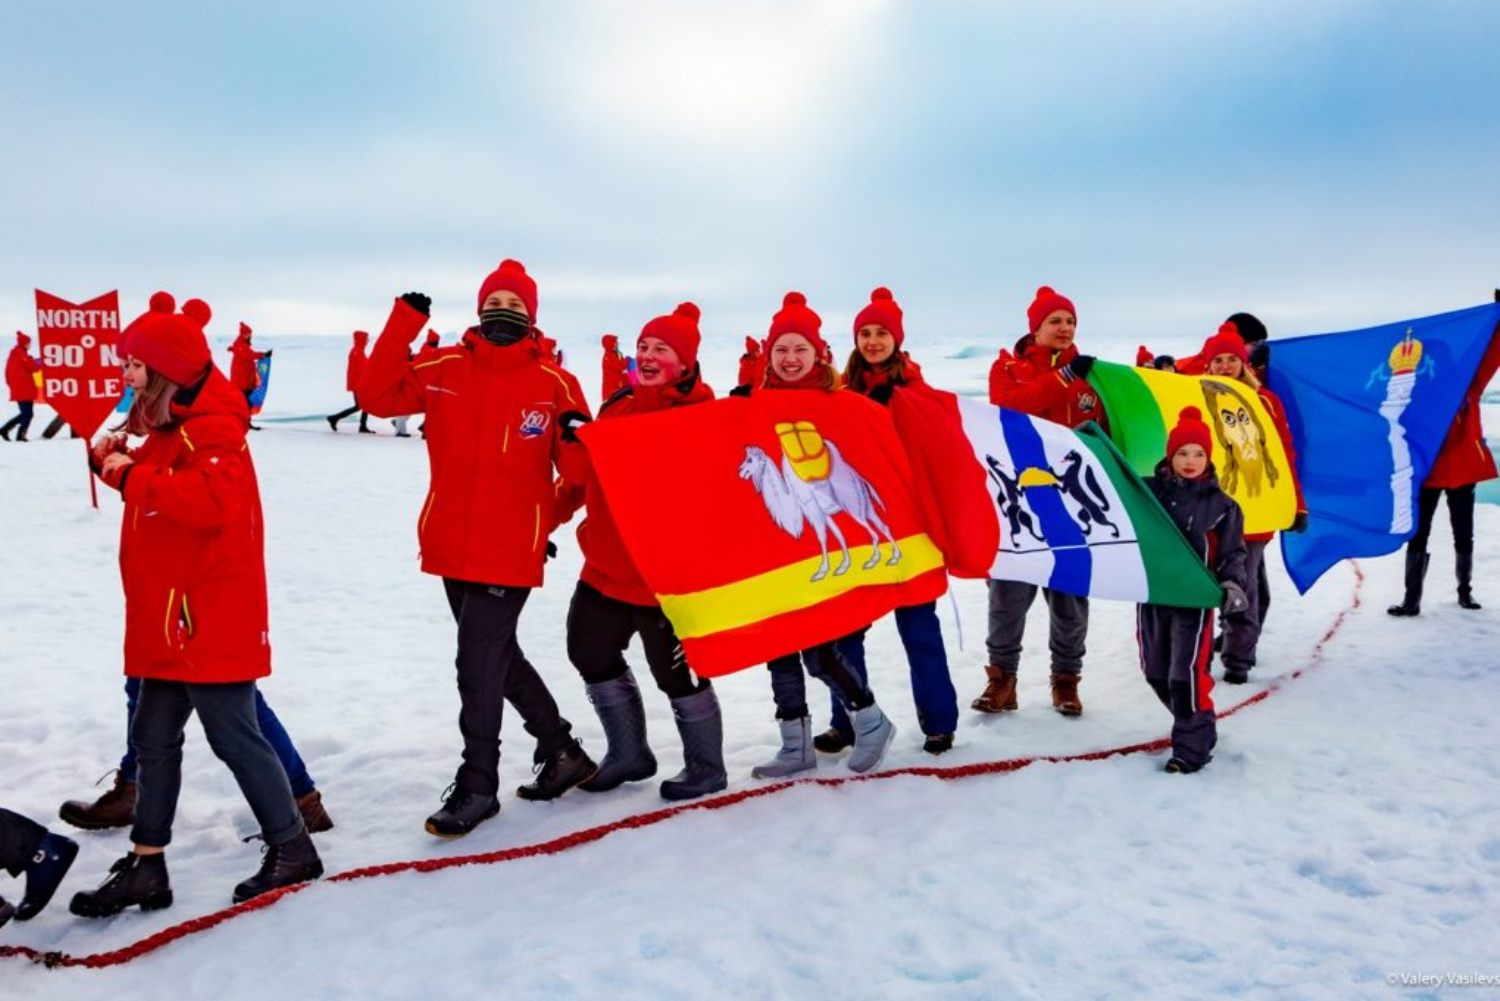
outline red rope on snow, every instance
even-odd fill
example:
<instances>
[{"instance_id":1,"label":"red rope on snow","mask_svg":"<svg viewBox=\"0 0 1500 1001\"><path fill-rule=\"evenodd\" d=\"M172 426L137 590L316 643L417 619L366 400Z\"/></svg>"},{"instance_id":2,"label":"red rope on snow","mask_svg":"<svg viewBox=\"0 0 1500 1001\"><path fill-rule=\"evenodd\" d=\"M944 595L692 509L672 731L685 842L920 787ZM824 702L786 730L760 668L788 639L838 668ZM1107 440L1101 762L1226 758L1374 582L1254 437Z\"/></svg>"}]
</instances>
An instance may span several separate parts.
<instances>
[{"instance_id":1,"label":"red rope on snow","mask_svg":"<svg viewBox=\"0 0 1500 1001\"><path fill-rule=\"evenodd\" d=\"M1118 756L1166 750L1172 745L1169 736L1145 742L1070 755L1034 756L954 766L912 766L873 773L795 779L737 791L630 816L534 844L469 855L395 862L358 868L331 876L322 883L339 883L411 872L433 872L461 866L486 865L553 855L600 840L618 831L646 828L690 812L718 810L797 787L816 785L831 787L904 776L915 776L951 780L1013 772L1038 762L1057 763L1094 762ZM82 967L96 969L124 964L177 940L210 929L240 915L269 907L283 898L315 884L303 883L276 890L245 902L172 926L130 945L112 951L81 956L57 952L43 952L26 946L0 946L0 958L23 958L50 968ZM1351 604L1338 615L1314 646L1307 664L1242 702L1217 714L1217 719L1227 718L1279 691L1321 662L1327 645L1336 637L1348 615L1361 606L1360 594L1365 578L1357 563L1352 563L1356 582Z\"/></svg>"}]
</instances>

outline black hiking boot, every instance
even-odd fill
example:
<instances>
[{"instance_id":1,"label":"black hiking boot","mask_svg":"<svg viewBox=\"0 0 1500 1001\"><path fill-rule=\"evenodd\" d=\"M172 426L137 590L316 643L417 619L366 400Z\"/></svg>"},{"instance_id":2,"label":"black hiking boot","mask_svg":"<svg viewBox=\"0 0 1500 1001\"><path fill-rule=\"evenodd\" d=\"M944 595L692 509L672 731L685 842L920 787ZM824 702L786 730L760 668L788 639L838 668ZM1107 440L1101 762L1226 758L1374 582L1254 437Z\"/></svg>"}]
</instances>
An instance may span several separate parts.
<instances>
[{"instance_id":1,"label":"black hiking boot","mask_svg":"<svg viewBox=\"0 0 1500 1001\"><path fill-rule=\"evenodd\" d=\"M49 832L43 836L30 863L26 867L26 891L22 901L16 910L17 920L28 921L47 906L76 858L80 847L69 838Z\"/></svg>"},{"instance_id":2,"label":"black hiking boot","mask_svg":"<svg viewBox=\"0 0 1500 1001\"><path fill-rule=\"evenodd\" d=\"M954 747L954 733L945 734L927 735L922 748L924 752L935 755L941 755Z\"/></svg>"},{"instance_id":3,"label":"black hiking boot","mask_svg":"<svg viewBox=\"0 0 1500 1001\"><path fill-rule=\"evenodd\" d=\"M1473 559L1472 554L1458 554L1456 558L1455 566L1458 583L1458 605L1465 610L1479 610L1483 607L1472 596L1472 569Z\"/></svg>"},{"instance_id":4,"label":"black hiking boot","mask_svg":"<svg viewBox=\"0 0 1500 1001\"><path fill-rule=\"evenodd\" d=\"M518 787L517 793L520 798L531 801L546 801L554 799L591 778L597 771L597 766L576 740L570 740L563 747L540 760L535 766L536 778L532 783Z\"/></svg>"},{"instance_id":5,"label":"black hiking boot","mask_svg":"<svg viewBox=\"0 0 1500 1001\"><path fill-rule=\"evenodd\" d=\"M451 839L464 836L485 820L497 815L501 808L497 798L492 795L473 793L460 789L454 783L444 792L444 806L426 819L425 830L434 836Z\"/></svg>"},{"instance_id":6,"label":"black hiking boot","mask_svg":"<svg viewBox=\"0 0 1500 1001\"><path fill-rule=\"evenodd\" d=\"M814 749L819 752L827 754L837 754L847 749L853 745L854 739L853 733L830 726L827 730L813 738Z\"/></svg>"},{"instance_id":7,"label":"black hiking boot","mask_svg":"<svg viewBox=\"0 0 1500 1001\"><path fill-rule=\"evenodd\" d=\"M1230 667L1225 667L1222 678L1224 683L1238 685L1248 683L1248 671L1240 668Z\"/></svg>"},{"instance_id":8,"label":"black hiking boot","mask_svg":"<svg viewBox=\"0 0 1500 1001\"><path fill-rule=\"evenodd\" d=\"M1191 764L1176 757L1171 757L1164 767L1164 771L1171 774L1191 774L1200 771L1203 766L1201 765Z\"/></svg>"},{"instance_id":9,"label":"black hiking boot","mask_svg":"<svg viewBox=\"0 0 1500 1001\"><path fill-rule=\"evenodd\" d=\"M69 910L75 915L91 918L109 917L119 913L129 907L138 905L144 912L169 907L174 901L163 854L140 855L129 853L111 866L110 875L97 890L78 892L72 899Z\"/></svg>"},{"instance_id":10,"label":"black hiking boot","mask_svg":"<svg viewBox=\"0 0 1500 1001\"><path fill-rule=\"evenodd\" d=\"M1405 560L1405 591L1403 600L1400 604L1389 606L1387 610L1388 614L1398 617L1413 617L1419 615L1425 575L1429 561L1429 554L1424 551L1407 549Z\"/></svg>"},{"instance_id":11,"label":"black hiking boot","mask_svg":"<svg viewBox=\"0 0 1500 1001\"><path fill-rule=\"evenodd\" d=\"M283 844L266 846L259 872L235 886L232 899L237 904L273 890L319 878L323 875L324 869L312 840L305 829Z\"/></svg>"}]
</instances>

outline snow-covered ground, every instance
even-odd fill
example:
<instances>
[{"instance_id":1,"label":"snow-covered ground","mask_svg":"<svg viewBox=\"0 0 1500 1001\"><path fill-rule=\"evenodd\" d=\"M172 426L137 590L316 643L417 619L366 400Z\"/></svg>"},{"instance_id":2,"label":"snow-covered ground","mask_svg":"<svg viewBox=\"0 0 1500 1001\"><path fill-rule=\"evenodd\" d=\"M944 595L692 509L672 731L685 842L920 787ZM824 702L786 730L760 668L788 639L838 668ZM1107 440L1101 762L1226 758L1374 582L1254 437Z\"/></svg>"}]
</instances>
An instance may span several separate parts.
<instances>
[{"instance_id":1,"label":"snow-covered ground","mask_svg":"<svg viewBox=\"0 0 1500 1001\"><path fill-rule=\"evenodd\" d=\"M1446 522L1438 524L1426 612L1413 622L1384 615L1400 588L1400 555L1365 562L1360 601L1312 671L1222 724L1217 760L1196 777L1163 775L1161 755L1139 755L946 782L912 776L830 787L811 785L617 834L553 857L314 887L119 968L56 971L0 960L0 995L31 997L499 997L1136 998L1438 996L1439 986L1402 988L1401 976L1500 975L1500 738L1493 719L1499 702L1500 508L1479 510L1479 613L1455 607ZM266 338L279 351L264 430L252 438L267 518L275 673L263 686L309 764L338 827L317 839L329 871L525 845L661 807L653 784L529 805L508 792L529 777L530 743L511 718L506 725L503 813L460 842L439 842L421 830L458 761L451 624L438 582L417 572L414 525L427 480L421 441L357 435L294 419L341 406L344 341ZM116 546L119 500L101 489L102 510L89 509L82 447L60 440L0 449L0 804L46 821L119 758L124 729ZM899 643L889 620L876 626L868 643L875 691L902 729L887 767L963 763L1106 748L1163 736L1170 720L1138 676L1130 606L1095 602L1084 682L1085 716L1069 721L1048 710L1044 611L1032 613L1019 713L992 719L966 709L983 682L984 587L961 580L953 588L965 643L959 650L951 606L940 608L963 710L956 749L937 760L922 753ZM258 865L251 814L193 726L170 865L177 900L170 910L88 923L67 914L68 897L97 883L127 844L124 833L73 833L83 850L56 902L32 923L5 926L0 942L82 955L112 949L228 904L231 887ZM1276 566L1273 611L1252 685L1215 691L1226 707L1307 665L1316 642L1357 594L1355 571L1342 565L1300 599ZM591 751L603 752L600 728L564 655L563 621L580 560L570 527L555 536L562 552L522 619L522 641ZM776 734L766 673L753 669L720 681L732 791L751 787L750 766L772 755ZM932 382L962 391L981 390L992 347L913 344ZM666 775L678 768L680 751L666 700L648 689L649 727ZM705 349L710 381L727 389L739 340ZM564 342L587 390L597 392L597 347ZM1128 360L1134 345L1099 346L1100 354ZM0 876L0 895L19 897L22 885ZM845 774L839 762L824 758L818 775Z\"/></svg>"}]
</instances>

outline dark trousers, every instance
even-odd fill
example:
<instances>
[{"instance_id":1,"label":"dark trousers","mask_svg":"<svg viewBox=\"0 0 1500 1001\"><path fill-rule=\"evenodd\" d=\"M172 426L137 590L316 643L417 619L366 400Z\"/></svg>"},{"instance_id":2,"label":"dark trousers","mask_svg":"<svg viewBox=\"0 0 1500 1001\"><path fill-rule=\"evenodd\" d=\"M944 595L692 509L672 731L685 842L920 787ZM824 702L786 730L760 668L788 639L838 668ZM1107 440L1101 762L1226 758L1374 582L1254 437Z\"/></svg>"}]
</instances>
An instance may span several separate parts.
<instances>
[{"instance_id":1,"label":"dark trousers","mask_svg":"<svg viewBox=\"0 0 1500 1001\"><path fill-rule=\"evenodd\" d=\"M1421 488L1419 492L1419 524L1416 532L1408 542L1409 550L1420 552L1427 551L1438 502L1442 494L1446 493L1448 509L1453 536L1455 553L1460 556L1473 555L1475 485L1469 485L1453 488Z\"/></svg>"},{"instance_id":2,"label":"dark trousers","mask_svg":"<svg viewBox=\"0 0 1500 1001\"><path fill-rule=\"evenodd\" d=\"M499 587L444 578L444 587L457 627L457 683L461 704L458 726L464 743L462 761L454 782L465 792L494 796L498 791L498 769L503 703L509 700L523 719L524 729L539 741L535 760L544 760L571 742L571 725L561 717L557 704L533 665L525 658L516 636L519 615L530 594L527 588Z\"/></svg>"},{"instance_id":3,"label":"dark trousers","mask_svg":"<svg viewBox=\"0 0 1500 1001\"><path fill-rule=\"evenodd\" d=\"M56 415L43 432L43 439L52 439L65 425L65 419L60 415ZM70 428L70 435L73 439L81 437L76 430Z\"/></svg>"},{"instance_id":4,"label":"dark trousers","mask_svg":"<svg viewBox=\"0 0 1500 1001\"><path fill-rule=\"evenodd\" d=\"M254 693L256 721L262 734L270 744L287 775L294 796L299 798L316 789L315 783L287 732L257 686ZM119 764L120 776L127 781L135 781L137 776L137 760L135 748L130 737L132 720L138 703L141 679L127 678L125 685L127 709L126 751Z\"/></svg>"},{"instance_id":5,"label":"dark trousers","mask_svg":"<svg viewBox=\"0 0 1500 1001\"><path fill-rule=\"evenodd\" d=\"M196 710L213 753L230 768L269 845L286 843L303 831L303 824L283 767L255 722L255 683L201 684L145 679L142 684L130 734L138 756L137 798L131 840L140 846L165 847L171 842L171 830L181 786L181 765L185 728L190 717Z\"/></svg>"},{"instance_id":6,"label":"dark trousers","mask_svg":"<svg viewBox=\"0 0 1500 1001\"><path fill-rule=\"evenodd\" d=\"M685 698L711 686L706 679L698 679L686 661L681 645L670 623L659 606L639 606L612 599L580 579L576 587L566 621L568 658L587 684L596 684L614 680L624 675L629 668L624 653L633 635L639 635L647 663L658 688L671 699Z\"/></svg>"},{"instance_id":7,"label":"dark trousers","mask_svg":"<svg viewBox=\"0 0 1500 1001\"><path fill-rule=\"evenodd\" d=\"M874 703L874 697L833 643L826 643L777 658L768 663L777 720L796 720L810 715L806 699L804 664L808 673L829 685L846 710L860 710Z\"/></svg>"},{"instance_id":8,"label":"dark trousers","mask_svg":"<svg viewBox=\"0 0 1500 1001\"><path fill-rule=\"evenodd\" d=\"M1138 605L1137 624L1142 669L1147 681L1174 718L1172 733L1173 756L1193 765L1207 764L1216 741L1216 720L1211 694L1213 682L1209 669L1212 654L1213 614L1211 610L1190 609L1153 605Z\"/></svg>"},{"instance_id":9,"label":"dark trousers","mask_svg":"<svg viewBox=\"0 0 1500 1001\"><path fill-rule=\"evenodd\" d=\"M360 420L359 425L362 430L367 429L368 414L361 411L356 398L356 404L329 416L330 420L335 423L358 412L360 413Z\"/></svg>"},{"instance_id":10,"label":"dark trousers","mask_svg":"<svg viewBox=\"0 0 1500 1001\"><path fill-rule=\"evenodd\" d=\"M45 829L30 819L6 809L0 807L0 867L14 877L19 877L31 862L39 844L46 833Z\"/></svg>"},{"instance_id":11,"label":"dark trousers","mask_svg":"<svg viewBox=\"0 0 1500 1001\"><path fill-rule=\"evenodd\" d=\"M17 428L18 437L24 437L31 424L34 413L34 403L30 401L16 401L19 411L18 415L6 423L0 430L7 433L13 428Z\"/></svg>"},{"instance_id":12,"label":"dark trousers","mask_svg":"<svg viewBox=\"0 0 1500 1001\"><path fill-rule=\"evenodd\" d=\"M1263 605L1268 603L1268 592L1264 570L1264 557L1267 541L1247 541L1245 563L1246 595L1249 605L1244 614L1224 618L1222 626L1223 638L1221 656L1225 667L1247 671L1256 665L1258 643L1265 618Z\"/></svg>"},{"instance_id":13,"label":"dark trousers","mask_svg":"<svg viewBox=\"0 0 1500 1001\"><path fill-rule=\"evenodd\" d=\"M1011 674L1018 670L1027 615L1039 589L1037 585L1011 581L989 580L989 602L987 650L990 663ZM1081 673L1088 625L1088 598L1040 588L1049 610L1051 665L1052 673L1077 675Z\"/></svg>"},{"instance_id":14,"label":"dark trousers","mask_svg":"<svg viewBox=\"0 0 1500 1001\"><path fill-rule=\"evenodd\" d=\"M957 695L951 680L935 602L921 605L897 608L894 613L897 629L908 659L914 702L922 732L929 736L955 733L958 719ZM868 678L865 656L865 636L869 629L863 629L836 642L837 647L862 685ZM831 700L831 726L845 733L852 733L852 726L840 700L835 696Z\"/></svg>"}]
</instances>

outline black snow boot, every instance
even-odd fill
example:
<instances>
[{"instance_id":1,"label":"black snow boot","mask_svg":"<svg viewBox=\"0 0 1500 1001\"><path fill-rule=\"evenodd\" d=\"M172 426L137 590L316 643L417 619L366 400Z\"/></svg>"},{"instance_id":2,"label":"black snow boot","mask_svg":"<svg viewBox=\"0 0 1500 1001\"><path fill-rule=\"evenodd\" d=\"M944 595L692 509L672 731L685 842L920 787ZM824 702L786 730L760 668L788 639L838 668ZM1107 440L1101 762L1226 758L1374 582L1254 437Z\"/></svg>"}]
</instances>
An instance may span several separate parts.
<instances>
[{"instance_id":1,"label":"black snow boot","mask_svg":"<svg viewBox=\"0 0 1500 1001\"><path fill-rule=\"evenodd\" d=\"M1456 572L1458 583L1458 602L1461 608L1468 610L1478 610L1483 607L1472 596L1472 578L1473 558L1472 554L1458 554L1456 558Z\"/></svg>"},{"instance_id":2,"label":"black snow boot","mask_svg":"<svg viewBox=\"0 0 1500 1001\"><path fill-rule=\"evenodd\" d=\"M519 787L517 793L520 798L531 801L546 801L554 799L591 778L597 771L597 766L576 740L570 739L561 748L540 758L535 765L536 779L531 783Z\"/></svg>"},{"instance_id":3,"label":"black snow boot","mask_svg":"<svg viewBox=\"0 0 1500 1001\"><path fill-rule=\"evenodd\" d=\"M1183 760L1176 757L1171 757L1165 766L1164 771L1171 774L1190 774L1195 773L1201 770L1203 766L1198 764L1191 764Z\"/></svg>"},{"instance_id":4,"label":"black snow boot","mask_svg":"<svg viewBox=\"0 0 1500 1001\"><path fill-rule=\"evenodd\" d=\"M657 773L657 762L648 745L645 712L640 692L632 673L628 670L618 678L586 686L588 699L594 707L603 727L607 743L607 751L594 776L580 784L580 788L590 792L601 792L613 789L624 783L648 779Z\"/></svg>"},{"instance_id":5,"label":"black snow boot","mask_svg":"<svg viewBox=\"0 0 1500 1001\"><path fill-rule=\"evenodd\" d=\"M273 890L319 878L323 875L324 869L311 838L304 829L290 840L281 844L266 846L259 872L235 886L232 901L237 904Z\"/></svg>"},{"instance_id":6,"label":"black snow boot","mask_svg":"<svg viewBox=\"0 0 1500 1001\"><path fill-rule=\"evenodd\" d=\"M24 897L17 909L17 920L28 921L46 907L76 858L79 850L78 844L66 837L48 832L43 836L35 851L33 858L26 868L26 889Z\"/></svg>"},{"instance_id":7,"label":"black snow boot","mask_svg":"<svg viewBox=\"0 0 1500 1001\"><path fill-rule=\"evenodd\" d=\"M143 911L163 909L171 905L173 901L164 854L139 855L130 852L111 866L111 874L97 890L80 892L71 899L70 910L75 915L92 918L110 917L129 907L139 905Z\"/></svg>"},{"instance_id":8,"label":"black snow boot","mask_svg":"<svg viewBox=\"0 0 1500 1001\"><path fill-rule=\"evenodd\" d=\"M662 798L674 801L692 799L726 789L727 777L723 756L723 731L721 711L714 690L710 687L686 697L671 700L675 721L683 743L684 767L678 774L662 782L660 791Z\"/></svg>"},{"instance_id":9,"label":"black snow boot","mask_svg":"<svg viewBox=\"0 0 1500 1001\"><path fill-rule=\"evenodd\" d=\"M814 747L817 752L828 754L837 754L852 746L854 742L853 730L845 731L831 725L827 730L813 738Z\"/></svg>"},{"instance_id":10,"label":"black snow boot","mask_svg":"<svg viewBox=\"0 0 1500 1001\"><path fill-rule=\"evenodd\" d=\"M444 806L426 820L425 828L428 833L442 838L455 838L464 836L485 820L497 815L501 808L497 798L493 795L474 793L459 789L455 783L444 792Z\"/></svg>"},{"instance_id":11,"label":"black snow boot","mask_svg":"<svg viewBox=\"0 0 1500 1001\"><path fill-rule=\"evenodd\" d=\"M1426 551L1408 549L1406 554L1405 571L1405 595L1401 604L1389 606L1387 610L1390 615L1400 617L1410 617L1419 615L1425 575L1430 558Z\"/></svg>"}]
</instances>

